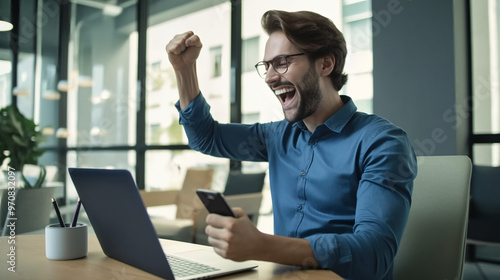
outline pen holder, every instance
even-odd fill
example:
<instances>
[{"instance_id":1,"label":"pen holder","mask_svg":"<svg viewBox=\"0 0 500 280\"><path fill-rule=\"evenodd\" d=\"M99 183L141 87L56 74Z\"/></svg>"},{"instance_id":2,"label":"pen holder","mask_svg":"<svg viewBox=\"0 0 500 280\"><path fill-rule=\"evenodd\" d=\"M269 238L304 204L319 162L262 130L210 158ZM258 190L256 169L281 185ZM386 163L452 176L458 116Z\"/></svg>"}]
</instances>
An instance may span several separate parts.
<instances>
[{"instance_id":1,"label":"pen holder","mask_svg":"<svg viewBox=\"0 0 500 280\"><path fill-rule=\"evenodd\" d=\"M88 246L88 234L87 225L82 223L77 223L74 227L70 227L70 224L66 224L66 227L61 227L60 224L52 224L45 227L45 238L46 258L53 260L68 260L81 258L87 256Z\"/></svg>"}]
</instances>

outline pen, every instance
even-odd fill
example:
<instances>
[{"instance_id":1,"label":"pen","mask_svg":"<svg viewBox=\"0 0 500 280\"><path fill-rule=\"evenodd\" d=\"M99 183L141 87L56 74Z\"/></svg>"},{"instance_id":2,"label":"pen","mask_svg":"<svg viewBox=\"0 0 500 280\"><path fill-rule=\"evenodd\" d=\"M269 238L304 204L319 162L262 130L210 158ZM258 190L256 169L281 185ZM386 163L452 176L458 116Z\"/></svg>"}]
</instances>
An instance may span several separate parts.
<instances>
[{"instance_id":1,"label":"pen","mask_svg":"<svg viewBox=\"0 0 500 280\"><path fill-rule=\"evenodd\" d=\"M59 210L59 208L55 199L56 198L52 198L52 203L56 212L59 222L61 227L65 227L65 225Z\"/></svg>"},{"instance_id":2,"label":"pen","mask_svg":"<svg viewBox=\"0 0 500 280\"><path fill-rule=\"evenodd\" d=\"M73 218L72 222L71 227L75 227L77 222L80 208L81 204L81 203L80 199L78 199L76 208Z\"/></svg>"}]
</instances>

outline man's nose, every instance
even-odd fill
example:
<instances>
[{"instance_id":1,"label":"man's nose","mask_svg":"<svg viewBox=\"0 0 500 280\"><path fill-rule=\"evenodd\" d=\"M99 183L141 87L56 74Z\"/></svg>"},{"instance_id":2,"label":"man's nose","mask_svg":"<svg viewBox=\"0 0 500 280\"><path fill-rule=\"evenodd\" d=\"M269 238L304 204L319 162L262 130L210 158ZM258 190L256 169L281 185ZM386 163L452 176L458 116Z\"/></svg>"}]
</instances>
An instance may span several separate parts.
<instances>
[{"instance_id":1,"label":"man's nose","mask_svg":"<svg viewBox=\"0 0 500 280\"><path fill-rule=\"evenodd\" d=\"M275 71L273 67L269 67L269 68L265 76L265 81L267 84L271 84L279 80L280 74Z\"/></svg>"}]
</instances>

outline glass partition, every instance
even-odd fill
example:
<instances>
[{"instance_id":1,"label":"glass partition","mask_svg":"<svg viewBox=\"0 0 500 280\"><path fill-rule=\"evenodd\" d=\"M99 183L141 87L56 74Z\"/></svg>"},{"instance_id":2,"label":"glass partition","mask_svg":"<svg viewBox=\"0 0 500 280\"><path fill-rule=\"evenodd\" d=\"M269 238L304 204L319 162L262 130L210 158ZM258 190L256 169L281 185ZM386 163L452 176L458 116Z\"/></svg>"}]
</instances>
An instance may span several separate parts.
<instances>
[{"instance_id":1,"label":"glass partition","mask_svg":"<svg viewBox=\"0 0 500 280\"><path fill-rule=\"evenodd\" d=\"M179 100L175 75L165 50L165 46L175 35L189 31L195 32L201 39L203 46L197 62L198 77L202 93L212 107L211 111L215 119L221 122L229 122L230 48L230 2L221 0L213 1L189 1L179 2L150 0L147 36L146 91L146 145L187 145L188 141L183 129L179 124L179 115L174 105ZM193 167L202 168L215 168L216 174L223 174L228 168L229 160L207 156L191 150L167 150L150 150L146 152L145 181L145 188L149 190L180 188L187 168Z\"/></svg>"},{"instance_id":2,"label":"glass partition","mask_svg":"<svg viewBox=\"0 0 500 280\"><path fill-rule=\"evenodd\" d=\"M0 108L6 106L11 103L11 76L12 66L11 61L7 58L11 55L8 54L8 50L1 49L0 51L2 59L0 59Z\"/></svg>"},{"instance_id":3,"label":"glass partition","mask_svg":"<svg viewBox=\"0 0 500 280\"><path fill-rule=\"evenodd\" d=\"M10 39L10 32L2 31L0 34L0 108L4 107L7 105L11 104L11 85L12 59ZM6 19L10 19L10 15L11 5L10 1L0 1L0 15Z\"/></svg>"},{"instance_id":4,"label":"glass partition","mask_svg":"<svg viewBox=\"0 0 500 280\"><path fill-rule=\"evenodd\" d=\"M91 149L82 149L75 151L71 151L67 153L67 166L71 167L90 168L102 168L125 169L129 170L135 178L135 151L132 150L128 151L95 151ZM67 202L70 203L75 202L77 198L77 194L69 175L66 180ZM66 170L64 169L59 172L66 172Z\"/></svg>"},{"instance_id":5,"label":"glass partition","mask_svg":"<svg viewBox=\"0 0 500 280\"><path fill-rule=\"evenodd\" d=\"M146 153L146 161L148 164L146 170L146 179L145 186L146 190L173 189L180 189L184 180L185 173L188 168L213 168L215 171L213 189L223 191L224 189L229 167L229 159L218 158L205 155L196 151L188 150L167 150L159 151L151 150Z\"/></svg>"},{"instance_id":6,"label":"glass partition","mask_svg":"<svg viewBox=\"0 0 500 280\"><path fill-rule=\"evenodd\" d=\"M473 152L474 156L473 160L474 164L478 165L493 166L498 166L498 160L500 157L500 144L494 143L490 144L474 144L473 147Z\"/></svg>"},{"instance_id":7,"label":"glass partition","mask_svg":"<svg viewBox=\"0 0 500 280\"><path fill-rule=\"evenodd\" d=\"M60 21L59 6L50 1L39 1L40 9L38 13L38 17L42 23L38 28L39 35L37 37L37 53L35 73L35 120L45 137L44 143L40 143L42 147L52 147L58 145L57 129L61 127L60 122L60 107L61 93L57 87L60 74L59 65L59 48L60 34L53 30L59 30ZM43 165L47 161L54 161L58 158L54 155L55 157L47 155L42 160Z\"/></svg>"},{"instance_id":8,"label":"glass partition","mask_svg":"<svg viewBox=\"0 0 500 280\"><path fill-rule=\"evenodd\" d=\"M147 71L146 144L152 145L188 144L182 128L178 122L179 115L174 105L178 98L178 94L175 75L167 56L165 49L166 44L176 35L188 31L193 31L200 37L203 47L197 62L197 72L202 93L212 107L211 111L215 119L221 122L229 122L230 48L230 1L187 1L183 4L164 1L150 1L150 9L149 24L147 36Z\"/></svg>"},{"instance_id":9,"label":"glass partition","mask_svg":"<svg viewBox=\"0 0 500 280\"><path fill-rule=\"evenodd\" d=\"M29 119L35 119L34 105L35 95L35 65L37 40L36 36L37 32L37 10L38 8L33 1L21 0L20 3L21 7L19 17L19 25L18 29L20 34L17 38L17 79L16 84L13 90L13 94L17 96L17 106L22 113Z\"/></svg>"},{"instance_id":10,"label":"glass partition","mask_svg":"<svg viewBox=\"0 0 500 280\"><path fill-rule=\"evenodd\" d=\"M472 84L473 88L472 99L473 108L456 108L459 117L461 121L465 121L469 118L471 109L473 116L473 134L500 134L500 89L499 85L500 77L500 39L499 35L500 23L500 4L496 1L470 1L471 9L472 73ZM483 164L500 166L500 144L474 144L473 148L474 162Z\"/></svg>"},{"instance_id":11,"label":"glass partition","mask_svg":"<svg viewBox=\"0 0 500 280\"><path fill-rule=\"evenodd\" d=\"M136 8L135 1L128 1L121 4L113 5L114 9L108 9L106 5L86 5L82 0L81 4L73 4L71 30L68 80L66 86L68 97L68 127L67 134L69 147L92 146L135 145L136 137L137 91L140 86L137 82L137 48L138 44Z\"/></svg>"}]
</instances>

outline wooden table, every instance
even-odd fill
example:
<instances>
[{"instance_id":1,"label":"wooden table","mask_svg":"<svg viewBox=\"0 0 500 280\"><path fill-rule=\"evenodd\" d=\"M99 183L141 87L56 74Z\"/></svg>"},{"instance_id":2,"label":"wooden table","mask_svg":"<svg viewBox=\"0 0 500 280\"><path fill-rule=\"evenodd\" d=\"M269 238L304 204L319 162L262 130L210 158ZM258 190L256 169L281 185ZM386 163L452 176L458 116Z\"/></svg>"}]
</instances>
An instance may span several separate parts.
<instances>
[{"instance_id":1,"label":"wooden table","mask_svg":"<svg viewBox=\"0 0 500 280\"><path fill-rule=\"evenodd\" d=\"M21 235L15 236L15 244L9 244L10 237L0 237L0 279L48 279L52 280L61 279L161 279L151 274L105 256L94 233L89 235L88 244L88 254L86 258L68 261L56 261L48 260L45 255L45 241L44 234L38 235ZM259 268L246 272L239 273L217 278L221 279L273 279L320 280L324 279L341 280L342 278L330 271L322 270L301 270L295 267L282 265L266 262L259 262ZM9 271L10 246L15 245L15 272Z\"/></svg>"}]
</instances>

